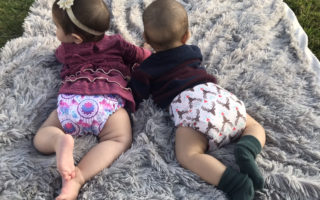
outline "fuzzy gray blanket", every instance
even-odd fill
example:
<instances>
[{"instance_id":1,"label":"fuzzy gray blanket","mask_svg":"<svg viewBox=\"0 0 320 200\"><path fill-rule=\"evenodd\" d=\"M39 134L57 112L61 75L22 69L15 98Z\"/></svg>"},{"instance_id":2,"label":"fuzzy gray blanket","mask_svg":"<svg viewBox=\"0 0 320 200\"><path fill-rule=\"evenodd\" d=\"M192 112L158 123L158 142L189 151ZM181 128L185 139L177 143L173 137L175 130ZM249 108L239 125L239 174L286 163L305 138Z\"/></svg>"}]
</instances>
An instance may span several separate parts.
<instances>
[{"instance_id":1,"label":"fuzzy gray blanket","mask_svg":"<svg viewBox=\"0 0 320 200\"><path fill-rule=\"evenodd\" d=\"M265 178L265 189L255 193L255 199L279 200L281 199L312 200L320 199L320 111L319 62L307 47L307 38L290 9L280 0L180 0L188 12L192 36L190 42L199 46L202 50L204 57L204 64L208 71L217 76L221 85L235 94L246 103L248 113L264 126L267 136L266 146L257 158L257 162ZM32 139L38 128L56 106L56 100L59 83L59 72L61 65L55 60L54 51L59 44L55 36L55 29L51 17L51 8L52 0L36 0L31 8L28 16L25 20L23 36L8 42L1 51L0 70L0 199L28 200L35 199L52 199L60 192L61 180L57 170L54 155L42 155L35 150L32 144ZM192 200L205 199L227 199L224 193L201 180L198 176L178 165L174 153L174 128L167 113L155 107L151 100L146 100L132 117L133 121L133 146L115 161L110 168L104 170L83 186L78 199L188 199ZM120 33L129 41L138 45L142 44L142 11L152 0L106 0L113 15L111 30L106 34ZM230 144L214 152L207 152L218 158L227 165L236 168L233 153L234 144ZM77 162L88 149L97 142L95 137L90 136L77 139L74 154Z\"/></svg>"}]
</instances>

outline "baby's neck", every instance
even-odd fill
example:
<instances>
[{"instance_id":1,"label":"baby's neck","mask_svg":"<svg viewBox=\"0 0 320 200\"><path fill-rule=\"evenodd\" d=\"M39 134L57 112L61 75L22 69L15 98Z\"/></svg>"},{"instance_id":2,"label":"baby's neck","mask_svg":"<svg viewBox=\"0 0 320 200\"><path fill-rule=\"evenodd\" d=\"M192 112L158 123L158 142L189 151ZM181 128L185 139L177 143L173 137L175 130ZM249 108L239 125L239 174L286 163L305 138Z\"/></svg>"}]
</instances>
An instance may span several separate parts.
<instances>
[{"instance_id":1,"label":"baby's neck","mask_svg":"<svg viewBox=\"0 0 320 200\"><path fill-rule=\"evenodd\" d=\"M171 45L165 48L154 48L155 52L159 52L164 51L171 49L173 49L179 47L186 44L179 42L178 42L173 45Z\"/></svg>"}]
</instances>

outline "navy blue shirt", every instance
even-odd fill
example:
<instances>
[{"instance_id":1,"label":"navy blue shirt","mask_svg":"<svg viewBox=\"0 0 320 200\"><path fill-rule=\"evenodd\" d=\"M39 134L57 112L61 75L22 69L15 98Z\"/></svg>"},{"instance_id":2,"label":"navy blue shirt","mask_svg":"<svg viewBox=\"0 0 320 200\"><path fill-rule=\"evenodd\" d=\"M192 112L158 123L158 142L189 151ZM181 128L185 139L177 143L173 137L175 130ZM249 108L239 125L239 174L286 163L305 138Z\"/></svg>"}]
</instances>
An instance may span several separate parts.
<instances>
[{"instance_id":1,"label":"navy blue shirt","mask_svg":"<svg viewBox=\"0 0 320 200\"><path fill-rule=\"evenodd\" d=\"M216 78L206 72L205 68L201 66L202 56L200 49L196 46L192 45L184 45L171 49L155 53L150 56L138 67L133 71L131 79L128 86L131 87L136 104L137 106L143 99L147 99L151 94L155 103L162 108L167 108L174 98L176 96L183 91L194 86L203 83L210 82L217 83Z\"/></svg>"}]
</instances>

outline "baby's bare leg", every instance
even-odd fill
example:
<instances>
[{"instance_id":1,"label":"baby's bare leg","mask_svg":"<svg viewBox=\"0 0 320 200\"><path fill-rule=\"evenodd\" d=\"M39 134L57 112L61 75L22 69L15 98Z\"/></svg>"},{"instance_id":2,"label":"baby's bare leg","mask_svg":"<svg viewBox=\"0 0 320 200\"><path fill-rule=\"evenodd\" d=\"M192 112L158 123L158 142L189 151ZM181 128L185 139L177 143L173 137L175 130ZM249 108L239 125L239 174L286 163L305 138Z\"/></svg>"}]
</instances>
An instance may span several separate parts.
<instances>
[{"instance_id":1,"label":"baby's bare leg","mask_svg":"<svg viewBox=\"0 0 320 200\"><path fill-rule=\"evenodd\" d=\"M247 175L242 174L231 168L224 165L218 160L212 156L205 153L208 144L208 140L203 134L196 131L190 128L186 127L179 127L176 132L176 153L177 159L182 166L192 171L198 175L207 182L216 186L220 189L227 193L232 200L250 200L253 198L254 194L252 182Z\"/></svg>"},{"instance_id":2,"label":"baby's bare leg","mask_svg":"<svg viewBox=\"0 0 320 200\"><path fill-rule=\"evenodd\" d=\"M208 141L204 134L198 132L191 128L185 127L178 127L176 133L176 143L175 147L177 159L182 166L192 171L198 175L204 180L209 183L217 186L220 181L222 175L226 168L222 163L212 156L204 153L207 149Z\"/></svg>"},{"instance_id":3,"label":"baby's bare leg","mask_svg":"<svg viewBox=\"0 0 320 200\"><path fill-rule=\"evenodd\" d=\"M264 129L260 124L249 115L247 115L246 127L241 137L237 143L235 147L235 155L236 161L240 168L241 172L249 175L253 182L254 186L256 190L262 189L264 186L264 180L262 175L255 161L256 156L261 150L265 143L266 137Z\"/></svg>"},{"instance_id":4,"label":"baby's bare leg","mask_svg":"<svg viewBox=\"0 0 320 200\"><path fill-rule=\"evenodd\" d=\"M74 141L71 135L68 135L63 132L61 125L58 119L56 110L54 110L43 124L36 134L34 138L34 145L37 150L45 154L56 153L56 157L58 170L63 179L68 180L72 179L75 175L75 168L74 164L73 153Z\"/></svg>"},{"instance_id":5,"label":"baby's bare leg","mask_svg":"<svg viewBox=\"0 0 320 200\"><path fill-rule=\"evenodd\" d=\"M265 145L266 137L265 131L263 127L254 119L249 115L247 113L247 117L246 126L244 132L243 131L242 136L249 135L254 136L259 142L262 148Z\"/></svg>"},{"instance_id":6,"label":"baby's bare leg","mask_svg":"<svg viewBox=\"0 0 320 200\"><path fill-rule=\"evenodd\" d=\"M84 183L101 171L106 168L110 166L113 162L116 159L125 151L130 147L132 139L131 126L128 114L123 108L119 108L115 113L110 116L105 125L99 136L100 140L98 144L91 149L81 160L76 168L76 174L75 178L62 184L63 186L61 193L56 199L76 199L80 189Z\"/></svg>"}]
</instances>

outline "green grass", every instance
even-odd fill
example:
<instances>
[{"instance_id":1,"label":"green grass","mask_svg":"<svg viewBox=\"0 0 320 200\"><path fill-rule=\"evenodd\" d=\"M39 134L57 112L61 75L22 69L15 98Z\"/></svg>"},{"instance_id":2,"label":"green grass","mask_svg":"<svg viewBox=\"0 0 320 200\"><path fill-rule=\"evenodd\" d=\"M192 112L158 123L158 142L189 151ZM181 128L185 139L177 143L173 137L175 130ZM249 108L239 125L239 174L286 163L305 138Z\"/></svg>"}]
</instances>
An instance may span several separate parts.
<instances>
[{"instance_id":1,"label":"green grass","mask_svg":"<svg viewBox=\"0 0 320 200\"><path fill-rule=\"evenodd\" d=\"M27 15L29 8L34 1L35 0L0 0L0 47L1 47L9 40L21 36L23 32L22 24L24 20L24 19Z\"/></svg>"},{"instance_id":2,"label":"green grass","mask_svg":"<svg viewBox=\"0 0 320 200\"><path fill-rule=\"evenodd\" d=\"M5 43L9 40L21 36L23 32L22 24L24 19L27 15L29 8L34 1L35 0L0 0L0 47L4 46ZM297 17L299 22L304 29L307 34L309 39L309 43L308 45L312 52L320 59L320 0L284 0L289 6L293 10Z\"/></svg>"},{"instance_id":3,"label":"green grass","mask_svg":"<svg viewBox=\"0 0 320 200\"><path fill-rule=\"evenodd\" d=\"M309 41L308 46L317 57L319 60L320 58L320 0L284 0L294 12L296 15L300 24L303 28L308 36Z\"/></svg>"}]
</instances>

